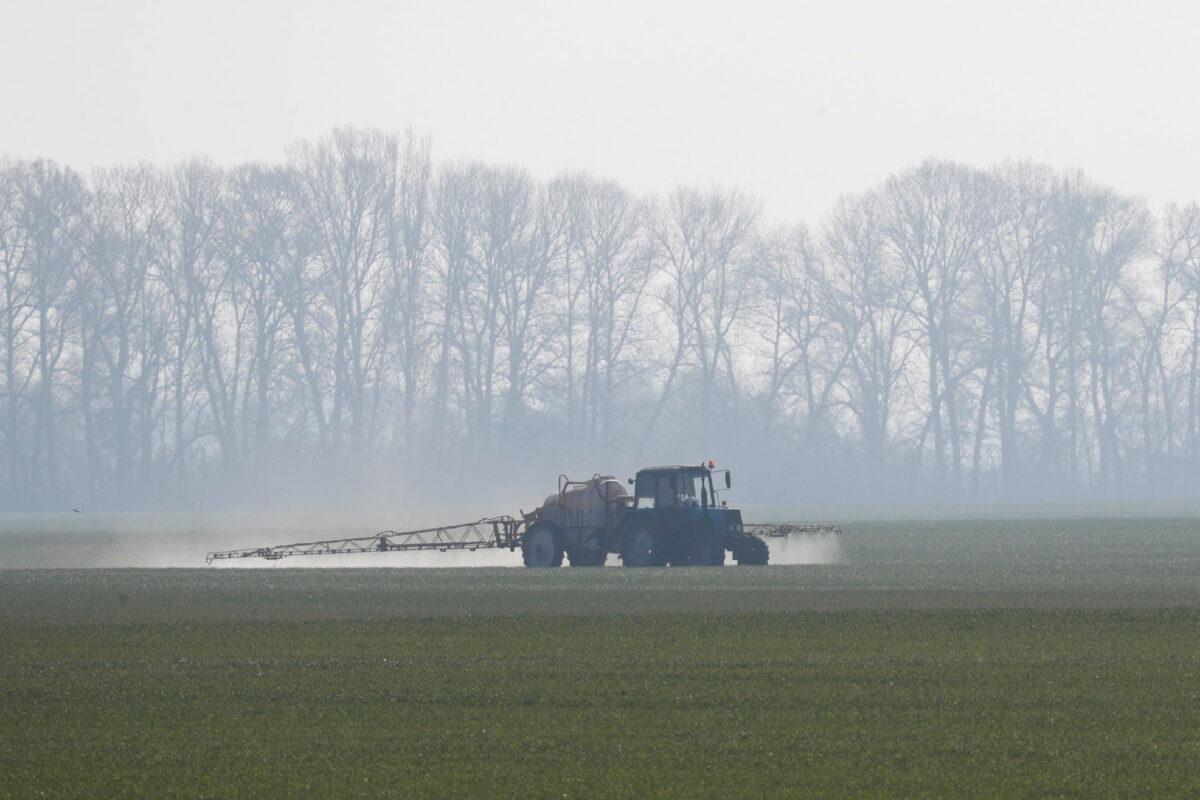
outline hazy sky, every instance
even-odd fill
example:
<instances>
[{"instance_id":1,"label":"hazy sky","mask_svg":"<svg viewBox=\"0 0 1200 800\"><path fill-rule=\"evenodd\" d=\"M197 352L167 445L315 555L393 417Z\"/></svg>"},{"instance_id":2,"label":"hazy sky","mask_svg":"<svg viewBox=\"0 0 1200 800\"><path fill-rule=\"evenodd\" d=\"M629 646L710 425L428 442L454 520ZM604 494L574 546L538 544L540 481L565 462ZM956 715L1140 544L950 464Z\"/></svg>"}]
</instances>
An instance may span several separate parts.
<instances>
[{"instance_id":1,"label":"hazy sky","mask_svg":"<svg viewBox=\"0 0 1200 800\"><path fill-rule=\"evenodd\" d=\"M737 184L763 199L770 218L818 220L840 194L857 191L930 154L981 164L1024 155L1086 172L1153 203L1200 199L1200 2L651 2L498 0L494 2L312 2L293 0L178 2L1 0L0 13L0 155L48 156L81 168L144 158L163 163L202 153L223 162L280 158L286 143L344 124L412 129L432 136L436 156L515 162L541 176L576 167L618 179L636 190L659 190L680 182Z\"/></svg>"}]
</instances>

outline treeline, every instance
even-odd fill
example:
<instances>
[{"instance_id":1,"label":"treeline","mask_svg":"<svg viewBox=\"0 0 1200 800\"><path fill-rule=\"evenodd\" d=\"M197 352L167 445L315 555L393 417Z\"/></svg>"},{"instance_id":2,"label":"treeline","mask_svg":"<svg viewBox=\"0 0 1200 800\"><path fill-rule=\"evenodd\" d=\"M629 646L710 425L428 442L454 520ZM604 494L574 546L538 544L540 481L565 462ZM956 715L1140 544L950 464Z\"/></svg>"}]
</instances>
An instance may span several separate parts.
<instances>
[{"instance_id":1,"label":"treeline","mask_svg":"<svg viewBox=\"0 0 1200 800\"><path fill-rule=\"evenodd\" d=\"M736 190L678 188L665 197L638 198L615 183L575 174L540 183L518 168L432 161L427 141L377 132L340 129L319 141L296 144L281 164L224 168L199 160L168 169L142 164L82 175L49 161L0 161L0 508L9 509L358 502L436 495L445 499L527 479L547 489L558 472L625 471L641 463L717 458L738 468L740 498L759 502L1174 497L1200 495L1200 210L1194 205L1152 216L1144 203L1070 173L1023 161L985 170L933 159L839 203L819 226L769 227L756 202Z\"/></svg>"}]
</instances>

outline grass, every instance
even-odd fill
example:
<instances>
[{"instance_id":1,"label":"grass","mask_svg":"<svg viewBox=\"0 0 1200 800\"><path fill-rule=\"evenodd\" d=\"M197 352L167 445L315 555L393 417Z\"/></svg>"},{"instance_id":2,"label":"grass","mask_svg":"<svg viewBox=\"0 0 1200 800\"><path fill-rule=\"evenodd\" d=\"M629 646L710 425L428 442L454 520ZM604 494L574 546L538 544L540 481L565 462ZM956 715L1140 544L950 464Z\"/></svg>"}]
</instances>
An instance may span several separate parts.
<instances>
[{"instance_id":1,"label":"grass","mask_svg":"<svg viewBox=\"0 0 1200 800\"><path fill-rule=\"evenodd\" d=\"M0 797L757 797L768 796L907 797L1107 797L1200 795L1200 545L1193 521L1127 521L867 524L847 529L843 564L725 570L0 570Z\"/></svg>"},{"instance_id":2,"label":"grass","mask_svg":"<svg viewBox=\"0 0 1200 800\"><path fill-rule=\"evenodd\" d=\"M6 695L0 730L2 791L10 797L399 796L547 797L740 796L1195 796L1200 789L1200 613L1193 611L1022 611L853 612L705 617L686 615L405 619L357 622L107 626L7 632L0 670Z\"/></svg>"}]
</instances>

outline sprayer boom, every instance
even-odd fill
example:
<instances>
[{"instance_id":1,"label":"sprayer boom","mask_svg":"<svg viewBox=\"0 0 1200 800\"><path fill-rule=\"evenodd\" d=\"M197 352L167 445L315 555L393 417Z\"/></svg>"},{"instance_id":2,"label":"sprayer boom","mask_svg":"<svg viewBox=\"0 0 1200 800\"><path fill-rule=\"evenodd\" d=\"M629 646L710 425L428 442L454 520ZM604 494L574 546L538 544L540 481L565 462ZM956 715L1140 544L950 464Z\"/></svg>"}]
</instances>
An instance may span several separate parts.
<instances>
[{"instance_id":1,"label":"sprayer boom","mask_svg":"<svg viewBox=\"0 0 1200 800\"><path fill-rule=\"evenodd\" d=\"M489 517L473 522L407 531L384 531L368 536L279 545L271 547L250 548L211 552L206 556L206 564L216 560L243 558L260 558L276 560L291 556L400 551L423 551L474 550L506 547L512 549L520 546L520 531L525 522L508 516Z\"/></svg>"}]
</instances>

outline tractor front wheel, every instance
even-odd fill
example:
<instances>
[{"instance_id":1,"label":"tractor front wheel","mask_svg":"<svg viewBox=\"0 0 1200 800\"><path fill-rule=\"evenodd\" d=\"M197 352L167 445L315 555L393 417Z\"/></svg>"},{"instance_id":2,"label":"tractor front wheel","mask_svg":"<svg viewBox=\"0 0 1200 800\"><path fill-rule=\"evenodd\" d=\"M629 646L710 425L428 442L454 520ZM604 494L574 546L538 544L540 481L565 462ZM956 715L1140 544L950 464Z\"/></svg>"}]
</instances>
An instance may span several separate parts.
<instances>
[{"instance_id":1,"label":"tractor front wheel","mask_svg":"<svg viewBox=\"0 0 1200 800\"><path fill-rule=\"evenodd\" d=\"M767 566L769 559L769 548L766 542L754 536L745 536L735 546L733 552L739 566Z\"/></svg>"},{"instance_id":2,"label":"tractor front wheel","mask_svg":"<svg viewBox=\"0 0 1200 800\"><path fill-rule=\"evenodd\" d=\"M546 524L535 524L525 534L522 540L522 551L524 565L528 567L557 567L562 565L564 552L562 545L553 528Z\"/></svg>"}]
</instances>

